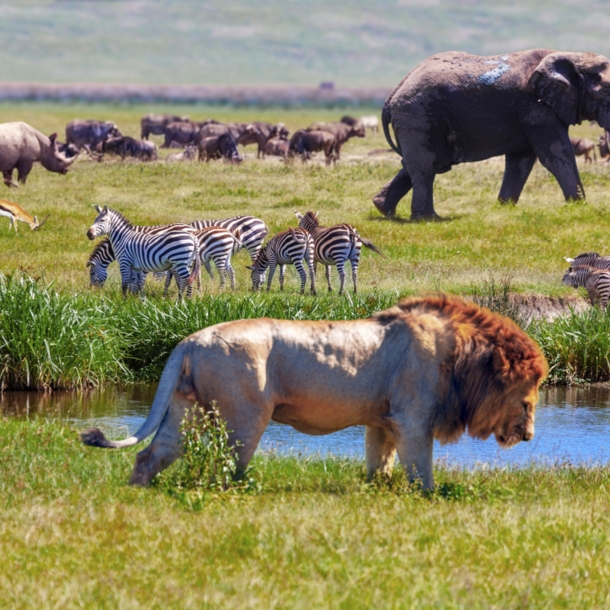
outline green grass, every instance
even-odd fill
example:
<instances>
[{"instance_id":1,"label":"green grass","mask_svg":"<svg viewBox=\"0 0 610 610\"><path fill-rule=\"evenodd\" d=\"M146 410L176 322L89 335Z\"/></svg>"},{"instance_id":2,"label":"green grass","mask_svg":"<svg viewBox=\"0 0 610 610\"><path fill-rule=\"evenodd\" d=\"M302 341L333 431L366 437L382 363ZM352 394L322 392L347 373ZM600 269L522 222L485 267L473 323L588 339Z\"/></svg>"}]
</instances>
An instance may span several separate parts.
<instances>
[{"instance_id":1,"label":"green grass","mask_svg":"<svg viewBox=\"0 0 610 610\"><path fill-rule=\"evenodd\" d=\"M396 471L391 482L365 483L363 463L355 460L286 458L269 455L254 459L258 490L247 493L192 493L189 501L169 495L161 485L145 490L126 487L135 451L103 451L80 446L75 431L58 422L6 420L0 421L0 456L3 465L0 483L2 570L0 574L0 605L13 608L140 607L202 608L410 608L414 607L471 608L585 608L606 606L609 571L610 471L602 467L575 467L565 464L546 469L460 471L436 468L437 491L429 495L407 487L402 474Z\"/></svg>"},{"instance_id":2,"label":"green grass","mask_svg":"<svg viewBox=\"0 0 610 610\"><path fill-rule=\"evenodd\" d=\"M321 0L310 0L306 3L271 0L253 3L240 0L230 3L218 1L125 0L121 2L93 2L34 0L10 0L3 9L0 27L3 43L0 55L5 81L138 83L167 84L278 85L317 85L322 81L333 81L343 86L394 86L406 73L427 56L440 51L458 50L484 54L498 54L530 48L544 47L570 51L592 51L610 55L607 33L610 19L603 3L593 0L558 2L550 0L505 2L476 0L456 3L449 0L379 0L373 4L364 0L339 0L329 4Z\"/></svg>"}]
</instances>

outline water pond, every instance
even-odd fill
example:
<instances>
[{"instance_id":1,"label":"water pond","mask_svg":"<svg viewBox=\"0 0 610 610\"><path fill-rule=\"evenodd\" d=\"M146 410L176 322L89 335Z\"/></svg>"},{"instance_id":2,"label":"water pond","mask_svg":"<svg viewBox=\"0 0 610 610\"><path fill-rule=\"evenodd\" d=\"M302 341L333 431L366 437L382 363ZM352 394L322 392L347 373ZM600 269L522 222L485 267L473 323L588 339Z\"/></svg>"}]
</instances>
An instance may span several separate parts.
<instances>
[{"instance_id":1,"label":"water pond","mask_svg":"<svg viewBox=\"0 0 610 610\"><path fill-rule=\"evenodd\" d=\"M435 458L453 466L470 467L479 464L523 466L532 463L550 464L565 461L575 464L605 464L610 462L610 386L601 385L582 388L549 388L542 390L536 417L536 435L532 442L520 444L511 450L501 450L492 437L483 443L465 436L456 444L435 447ZM30 417L35 415L66 420L80 428L96 426L107 432L120 437L136 430L145 419L153 399L156 385L114 386L90 392L48 394L24 392L6 392L0 395L0 410L5 416ZM364 458L364 428L355 427L326 436L310 436L298 433L290 427L271 422L258 449L282 454L321 455Z\"/></svg>"}]
</instances>

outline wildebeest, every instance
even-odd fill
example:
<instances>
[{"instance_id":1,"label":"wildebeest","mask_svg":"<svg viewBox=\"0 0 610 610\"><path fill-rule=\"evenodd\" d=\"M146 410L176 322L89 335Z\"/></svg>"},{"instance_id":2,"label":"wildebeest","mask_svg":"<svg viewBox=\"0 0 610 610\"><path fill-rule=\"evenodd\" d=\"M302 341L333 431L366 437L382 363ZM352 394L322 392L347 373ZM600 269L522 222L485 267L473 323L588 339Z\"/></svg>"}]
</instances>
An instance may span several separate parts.
<instances>
[{"instance_id":1,"label":"wildebeest","mask_svg":"<svg viewBox=\"0 0 610 610\"><path fill-rule=\"evenodd\" d=\"M167 162L176 162L191 161L195 159L197 152L197 147L194 145L187 145L184 151L168 155L165 160Z\"/></svg>"},{"instance_id":2,"label":"wildebeest","mask_svg":"<svg viewBox=\"0 0 610 610\"><path fill-rule=\"evenodd\" d=\"M292 157L297 154L300 154L303 162L307 161L311 156L311 152L324 151L327 166L336 161L334 149L335 145L335 137L331 133L323 131L315 131L297 130L290 139L288 156Z\"/></svg>"},{"instance_id":3,"label":"wildebeest","mask_svg":"<svg viewBox=\"0 0 610 610\"><path fill-rule=\"evenodd\" d=\"M150 135L163 135L166 126L173 122L189 122L190 120L188 116L173 115L167 114L148 114L141 119L141 139L148 139Z\"/></svg>"},{"instance_id":4,"label":"wildebeest","mask_svg":"<svg viewBox=\"0 0 610 610\"><path fill-rule=\"evenodd\" d=\"M40 162L43 167L49 171L57 173L66 174L69 166L74 162L75 158L69 159L63 154L58 151L57 134L55 133L48 137L24 122L10 122L0 124L0 170L3 174L4 182L7 186L18 186L12 179L13 170L17 169L19 182L25 184L27 177L31 170L34 162Z\"/></svg>"},{"instance_id":5,"label":"wildebeest","mask_svg":"<svg viewBox=\"0 0 610 610\"><path fill-rule=\"evenodd\" d=\"M122 135L118 129L117 125L110 121L86 120L77 119L68 123L65 130L66 136L66 144L74 144L80 148L84 148L90 154L100 144L109 138L119 137Z\"/></svg>"},{"instance_id":6,"label":"wildebeest","mask_svg":"<svg viewBox=\"0 0 610 610\"><path fill-rule=\"evenodd\" d=\"M218 136L225 133L230 133L237 144L247 128L248 124L242 123L229 123L225 124L221 123L216 123L214 124L209 124L202 126L196 138L196 143L206 138L214 136Z\"/></svg>"},{"instance_id":7,"label":"wildebeest","mask_svg":"<svg viewBox=\"0 0 610 610\"><path fill-rule=\"evenodd\" d=\"M212 136L204 139L199 142L199 161L207 161L214 159L224 158L233 163L240 163L242 160L238 152L236 143L231 133L227 132L216 136Z\"/></svg>"},{"instance_id":8,"label":"wildebeest","mask_svg":"<svg viewBox=\"0 0 610 610\"><path fill-rule=\"evenodd\" d=\"M282 123L275 125L264 122L254 122L246 125L243 132L236 140L237 144L245 145L253 144L257 144L257 157L265 157L265 145L268 140L276 135L285 134L286 138L289 132Z\"/></svg>"},{"instance_id":9,"label":"wildebeest","mask_svg":"<svg viewBox=\"0 0 610 610\"><path fill-rule=\"evenodd\" d=\"M317 122L308 127L306 131L321 131L331 133L335 138L333 151L336 160L340 159L340 152L341 146L351 138L354 137L365 137L365 129L358 123L352 126L341 122L333 122L327 123L321 122Z\"/></svg>"},{"instance_id":10,"label":"wildebeest","mask_svg":"<svg viewBox=\"0 0 610 610\"><path fill-rule=\"evenodd\" d=\"M585 163L593 163L594 159L596 162L595 144L593 141L586 138L578 138L570 137L570 141L574 149L574 152L576 156L584 155L585 159ZM591 159L591 152L593 155L593 159Z\"/></svg>"},{"instance_id":11,"label":"wildebeest","mask_svg":"<svg viewBox=\"0 0 610 610\"><path fill-rule=\"evenodd\" d=\"M132 157L145 161L146 160L151 161L157 159L157 148L154 142L146 140L137 140L131 137L125 136L108 139L101 144L101 152L113 152L118 155L124 160L127 156Z\"/></svg>"},{"instance_id":12,"label":"wildebeest","mask_svg":"<svg viewBox=\"0 0 610 610\"><path fill-rule=\"evenodd\" d=\"M197 144L200 138L199 135L202 129L208 126L212 126L219 125L218 122L212 119L208 119L203 121L197 122L190 121L184 122L172 122L166 125L164 132L165 139L161 148L168 148L172 147L172 143L178 144L184 146L191 144Z\"/></svg>"},{"instance_id":13,"label":"wildebeest","mask_svg":"<svg viewBox=\"0 0 610 610\"><path fill-rule=\"evenodd\" d=\"M288 155L289 147L290 143L288 139L284 137L271 137L266 141L264 151L266 155L278 156L286 158Z\"/></svg>"}]
</instances>

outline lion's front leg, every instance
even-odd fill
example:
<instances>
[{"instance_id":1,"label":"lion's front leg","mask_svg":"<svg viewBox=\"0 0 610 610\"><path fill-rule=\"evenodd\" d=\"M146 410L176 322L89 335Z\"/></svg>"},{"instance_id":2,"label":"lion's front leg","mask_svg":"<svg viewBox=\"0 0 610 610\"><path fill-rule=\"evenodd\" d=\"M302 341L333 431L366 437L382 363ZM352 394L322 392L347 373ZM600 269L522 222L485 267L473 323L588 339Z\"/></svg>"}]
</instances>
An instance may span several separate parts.
<instances>
[{"instance_id":1,"label":"lion's front leg","mask_svg":"<svg viewBox=\"0 0 610 610\"><path fill-rule=\"evenodd\" d=\"M367 477L370 479L377 471L390 476L394 464L396 452L396 445L393 439L390 438L384 429L376 427L367 426L365 436L365 450L367 470Z\"/></svg>"},{"instance_id":2,"label":"lion's front leg","mask_svg":"<svg viewBox=\"0 0 610 610\"><path fill-rule=\"evenodd\" d=\"M433 468L433 437L432 432L424 432L420 434L411 430L401 431L400 437L397 443L397 449L400 461L406 472L408 478L410 482L421 481L423 489L433 489L434 485Z\"/></svg>"}]
</instances>

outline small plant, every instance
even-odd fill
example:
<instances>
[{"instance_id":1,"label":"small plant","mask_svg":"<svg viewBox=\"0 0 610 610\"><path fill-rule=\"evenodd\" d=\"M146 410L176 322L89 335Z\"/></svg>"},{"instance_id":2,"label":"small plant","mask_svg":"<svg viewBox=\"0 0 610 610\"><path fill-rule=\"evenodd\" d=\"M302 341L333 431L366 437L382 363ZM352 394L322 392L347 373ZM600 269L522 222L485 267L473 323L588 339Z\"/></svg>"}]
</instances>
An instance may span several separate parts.
<instances>
[{"instance_id":1,"label":"small plant","mask_svg":"<svg viewBox=\"0 0 610 610\"><path fill-rule=\"evenodd\" d=\"M171 488L181 491L197 489L211 491L224 491L235 486L234 477L237 471L236 450L240 443L231 446L229 438L230 431L215 402L211 402L210 410L196 404L185 416L181 423L183 457L167 476L166 484Z\"/></svg>"}]
</instances>

